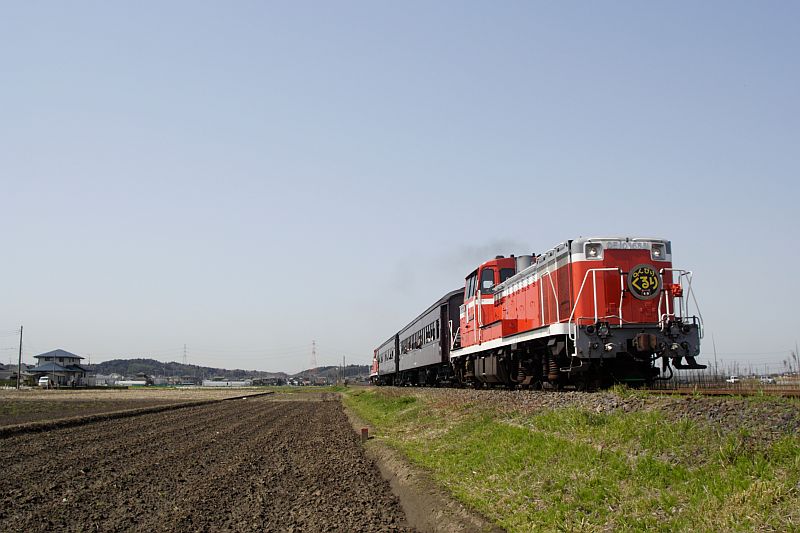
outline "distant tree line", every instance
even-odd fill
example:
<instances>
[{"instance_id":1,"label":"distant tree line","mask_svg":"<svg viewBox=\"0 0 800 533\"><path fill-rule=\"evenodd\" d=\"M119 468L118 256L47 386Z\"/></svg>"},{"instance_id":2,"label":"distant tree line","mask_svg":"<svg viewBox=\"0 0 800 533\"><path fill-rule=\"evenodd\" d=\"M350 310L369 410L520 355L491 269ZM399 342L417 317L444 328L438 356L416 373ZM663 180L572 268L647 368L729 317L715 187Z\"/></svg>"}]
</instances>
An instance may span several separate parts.
<instances>
[{"instance_id":1,"label":"distant tree line","mask_svg":"<svg viewBox=\"0 0 800 533\"><path fill-rule=\"evenodd\" d=\"M215 377L223 377L233 380L252 378L271 378L308 377L312 376L323 377L334 380L343 373L345 377L353 379L369 375L369 365L347 365L342 373L342 368L338 366L323 366L313 370L305 370L292 375L281 372L269 372L253 370L217 368L194 365L187 365L176 362L163 362L152 359L140 358L133 359L116 359L94 364L93 368L96 373L105 375L116 374L127 376L134 376L140 372L150 376L189 376L201 379L211 379Z\"/></svg>"},{"instance_id":2,"label":"distant tree line","mask_svg":"<svg viewBox=\"0 0 800 533\"><path fill-rule=\"evenodd\" d=\"M126 376L131 376L141 373L153 376L190 376L202 379L210 379L214 377L224 376L229 379L262 378L281 377L285 378L288 374L251 370L218 368L184 364L176 362L163 362L151 359L117 359L103 362L93 365L94 371L99 374L118 374Z\"/></svg>"}]
</instances>

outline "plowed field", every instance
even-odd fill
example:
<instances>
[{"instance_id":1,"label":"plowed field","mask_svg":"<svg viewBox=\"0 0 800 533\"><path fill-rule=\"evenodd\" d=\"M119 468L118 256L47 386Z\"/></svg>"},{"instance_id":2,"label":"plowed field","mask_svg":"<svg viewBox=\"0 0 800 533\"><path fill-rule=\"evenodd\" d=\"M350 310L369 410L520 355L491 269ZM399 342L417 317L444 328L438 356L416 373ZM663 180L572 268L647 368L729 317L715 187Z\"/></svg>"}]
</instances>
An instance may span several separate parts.
<instances>
[{"instance_id":1,"label":"plowed field","mask_svg":"<svg viewBox=\"0 0 800 533\"><path fill-rule=\"evenodd\" d=\"M338 401L320 396L311 401L276 401L275 397L250 398L35 433L31 433L0 439L0 531L408 531L401 508L373 464L364 455Z\"/></svg>"},{"instance_id":2,"label":"plowed field","mask_svg":"<svg viewBox=\"0 0 800 533\"><path fill-rule=\"evenodd\" d=\"M230 388L208 389L193 388L177 389L140 388L127 390L111 389L105 390L99 389L83 390L62 389L50 390L32 389L19 391L13 390L0 390L0 426L43 421L153 407L181 403L216 400L238 396L263 393L265 389L236 389Z\"/></svg>"}]
</instances>

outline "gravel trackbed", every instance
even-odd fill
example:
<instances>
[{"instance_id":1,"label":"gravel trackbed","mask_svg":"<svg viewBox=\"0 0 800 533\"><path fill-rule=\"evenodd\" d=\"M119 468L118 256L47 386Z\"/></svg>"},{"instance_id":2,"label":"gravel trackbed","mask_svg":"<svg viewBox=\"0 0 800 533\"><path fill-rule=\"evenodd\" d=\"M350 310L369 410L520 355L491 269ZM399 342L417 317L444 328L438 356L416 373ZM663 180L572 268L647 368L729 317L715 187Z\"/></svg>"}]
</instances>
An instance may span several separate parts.
<instances>
[{"instance_id":1,"label":"gravel trackbed","mask_svg":"<svg viewBox=\"0 0 800 533\"><path fill-rule=\"evenodd\" d=\"M43 432L18 435L0 440L0 460L5 468L0 480L0 531L409 531L401 507L372 462L368 460L339 403L333 397L318 396L304 401L282 401L274 397L248 398Z\"/></svg>"}]
</instances>

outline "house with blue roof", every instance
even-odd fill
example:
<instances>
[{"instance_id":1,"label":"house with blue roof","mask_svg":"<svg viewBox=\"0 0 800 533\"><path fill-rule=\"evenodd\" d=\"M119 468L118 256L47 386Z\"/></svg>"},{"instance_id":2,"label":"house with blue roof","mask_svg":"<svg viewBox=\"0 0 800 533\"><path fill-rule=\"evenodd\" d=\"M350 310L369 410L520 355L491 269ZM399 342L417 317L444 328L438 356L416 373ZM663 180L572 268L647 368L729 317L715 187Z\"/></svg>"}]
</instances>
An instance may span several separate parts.
<instances>
[{"instance_id":1,"label":"house with blue roof","mask_svg":"<svg viewBox=\"0 0 800 533\"><path fill-rule=\"evenodd\" d=\"M44 376L50 376L58 386L83 386L87 385L87 375L89 370L81 365L82 357L62 349L58 349L35 356L37 363L36 367L27 370L38 379Z\"/></svg>"}]
</instances>

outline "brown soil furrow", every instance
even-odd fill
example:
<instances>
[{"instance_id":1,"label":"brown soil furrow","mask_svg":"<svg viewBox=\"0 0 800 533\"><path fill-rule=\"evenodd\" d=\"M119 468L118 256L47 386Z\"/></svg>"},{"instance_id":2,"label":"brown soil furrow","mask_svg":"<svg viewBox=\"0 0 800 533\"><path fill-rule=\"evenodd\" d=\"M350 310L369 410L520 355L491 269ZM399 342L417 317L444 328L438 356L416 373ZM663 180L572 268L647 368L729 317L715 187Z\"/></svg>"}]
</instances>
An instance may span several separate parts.
<instances>
[{"instance_id":1,"label":"brown soil furrow","mask_svg":"<svg viewBox=\"0 0 800 533\"><path fill-rule=\"evenodd\" d=\"M274 402L267 398L250 398L196 407L10 437L1 441L0 460L11 467L0 480L0 530L41 531L172 531L200 530L269 531L392 531L407 530L399 504L372 463L366 458L337 401ZM27 457L24 469L15 462L21 454Z\"/></svg>"},{"instance_id":2,"label":"brown soil furrow","mask_svg":"<svg viewBox=\"0 0 800 533\"><path fill-rule=\"evenodd\" d=\"M158 439L154 440L154 435L170 436L180 432L187 433L228 416L236 408L227 403L225 408L208 413L202 410L203 406L195 406L159 413L150 413L133 418L114 418L102 421L104 431L103 446L107 449L121 448L135 453L142 446L158 446ZM77 456L97 440L97 434L93 431L84 431L71 427L55 429L41 433L31 433L17 436L14 440L8 439L3 441L4 449L14 450L13 457L8 463L7 473L13 475L20 469L34 476L43 468L47 468L47 464L41 461L42 456L47 453L66 454L77 452Z\"/></svg>"}]
</instances>

